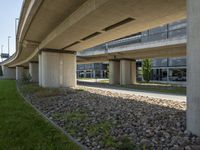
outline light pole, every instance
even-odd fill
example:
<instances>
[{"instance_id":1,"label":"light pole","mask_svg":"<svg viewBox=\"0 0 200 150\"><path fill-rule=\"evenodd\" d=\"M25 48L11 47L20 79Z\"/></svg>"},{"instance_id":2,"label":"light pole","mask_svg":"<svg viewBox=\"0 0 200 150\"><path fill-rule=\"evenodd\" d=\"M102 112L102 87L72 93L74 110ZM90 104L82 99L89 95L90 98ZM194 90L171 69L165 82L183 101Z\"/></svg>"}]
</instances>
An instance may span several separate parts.
<instances>
[{"instance_id":1,"label":"light pole","mask_svg":"<svg viewBox=\"0 0 200 150\"><path fill-rule=\"evenodd\" d=\"M3 49L4 45L1 45L1 61L3 61L2 55L3 51Z\"/></svg>"},{"instance_id":2,"label":"light pole","mask_svg":"<svg viewBox=\"0 0 200 150\"><path fill-rule=\"evenodd\" d=\"M15 37L17 35L17 31L19 18L15 18Z\"/></svg>"},{"instance_id":3,"label":"light pole","mask_svg":"<svg viewBox=\"0 0 200 150\"><path fill-rule=\"evenodd\" d=\"M8 36L8 54L10 57L9 53L10 55L10 40L11 36Z\"/></svg>"}]
</instances>

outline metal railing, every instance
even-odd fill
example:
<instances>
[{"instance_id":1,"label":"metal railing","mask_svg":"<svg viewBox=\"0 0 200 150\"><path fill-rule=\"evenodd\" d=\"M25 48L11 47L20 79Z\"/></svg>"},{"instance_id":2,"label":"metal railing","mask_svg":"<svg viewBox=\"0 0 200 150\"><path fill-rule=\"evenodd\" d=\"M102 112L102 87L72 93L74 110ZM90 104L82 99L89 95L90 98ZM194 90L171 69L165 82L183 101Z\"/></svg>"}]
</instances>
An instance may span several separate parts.
<instances>
[{"instance_id":1,"label":"metal railing","mask_svg":"<svg viewBox=\"0 0 200 150\"><path fill-rule=\"evenodd\" d=\"M117 47L131 45L135 44L151 42L156 41L171 39L176 38L182 37L186 36L186 27L184 27L182 28L171 30L169 30L162 32L151 34L150 35L148 31L148 34L141 33L140 35L132 36L133 37L124 38L117 40L105 43L89 49L85 50L85 52L90 51L102 51L106 52L109 49L115 48ZM83 52L84 54L84 51Z\"/></svg>"}]
</instances>

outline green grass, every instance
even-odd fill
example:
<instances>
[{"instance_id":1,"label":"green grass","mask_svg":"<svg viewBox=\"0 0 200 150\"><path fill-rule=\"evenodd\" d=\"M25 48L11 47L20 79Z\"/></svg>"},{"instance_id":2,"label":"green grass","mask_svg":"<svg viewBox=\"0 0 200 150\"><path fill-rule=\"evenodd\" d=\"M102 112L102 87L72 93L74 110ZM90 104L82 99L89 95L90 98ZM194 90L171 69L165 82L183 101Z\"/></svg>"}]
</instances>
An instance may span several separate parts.
<instances>
[{"instance_id":1,"label":"green grass","mask_svg":"<svg viewBox=\"0 0 200 150\"><path fill-rule=\"evenodd\" d=\"M116 141L110 134L110 130L112 126L112 124L111 123L107 121L105 121L95 124L89 125L87 128L87 132L89 136L101 135L103 136L103 140L99 142L102 144L106 146L104 147L115 147L116 149L117 145Z\"/></svg>"},{"instance_id":2,"label":"green grass","mask_svg":"<svg viewBox=\"0 0 200 150\"><path fill-rule=\"evenodd\" d=\"M70 112L72 113L67 113L64 115L64 119L67 121L73 121L71 122L76 121L82 121L86 119L87 117L87 115L83 113L79 112Z\"/></svg>"},{"instance_id":3,"label":"green grass","mask_svg":"<svg viewBox=\"0 0 200 150\"><path fill-rule=\"evenodd\" d=\"M5 150L78 150L80 149L77 145L72 142L63 134L40 116L30 105L26 103L23 99L18 93L16 89L16 85L15 81L0 80L0 149Z\"/></svg>"},{"instance_id":4,"label":"green grass","mask_svg":"<svg viewBox=\"0 0 200 150\"><path fill-rule=\"evenodd\" d=\"M106 80L100 80L99 83L109 83L109 79L104 79Z\"/></svg>"},{"instance_id":5,"label":"green grass","mask_svg":"<svg viewBox=\"0 0 200 150\"><path fill-rule=\"evenodd\" d=\"M156 85L141 85L137 84L139 85L130 85L124 86L122 87L130 88L134 89L139 90L149 91L162 93L175 94L186 95L186 89L185 87L171 86L164 86L160 85L162 86Z\"/></svg>"},{"instance_id":6,"label":"green grass","mask_svg":"<svg viewBox=\"0 0 200 150\"><path fill-rule=\"evenodd\" d=\"M94 78L92 78L80 77L82 78L78 78L78 80L90 80Z\"/></svg>"},{"instance_id":7,"label":"green grass","mask_svg":"<svg viewBox=\"0 0 200 150\"><path fill-rule=\"evenodd\" d=\"M43 88L41 87L37 84L24 83L20 83L20 91L24 94L33 94L38 97L46 97L57 96L63 94L65 93L60 89L58 88Z\"/></svg>"},{"instance_id":8,"label":"green grass","mask_svg":"<svg viewBox=\"0 0 200 150\"><path fill-rule=\"evenodd\" d=\"M20 85L20 91L25 95L33 95L38 97L39 98L47 97L60 96L65 96L71 94L75 94L75 93L84 91L84 87L83 89L75 89L77 90L71 89L65 90L62 88L45 88L41 87L37 84L31 83L25 83L21 82L19 83Z\"/></svg>"},{"instance_id":9,"label":"green grass","mask_svg":"<svg viewBox=\"0 0 200 150\"><path fill-rule=\"evenodd\" d=\"M139 90L141 90L153 92L158 92L162 93L175 94L186 95L186 87L181 86L173 84L161 83L156 83L152 82L148 83L144 82L138 82L137 84L133 85L127 85L123 86L121 85L115 85L118 86L128 88ZM109 83L109 79L104 79L106 80L98 80L98 83L104 84L108 84ZM87 78L87 80L92 80L91 78ZM80 79L84 79L86 78L82 78Z\"/></svg>"},{"instance_id":10,"label":"green grass","mask_svg":"<svg viewBox=\"0 0 200 150\"><path fill-rule=\"evenodd\" d=\"M121 144L118 146L118 150L135 150L136 149L135 145L130 141L132 140L127 137L123 137L121 140Z\"/></svg>"},{"instance_id":11,"label":"green grass","mask_svg":"<svg viewBox=\"0 0 200 150\"><path fill-rule=\"evenodd\" d=\"M94 135L102 133L106 135L109 135L109 131L111 127L111 124L108 122L102 122L100 123L88 126L88 130L87 130L89 135L94 136Z\"/></svg>"}]
</instances>

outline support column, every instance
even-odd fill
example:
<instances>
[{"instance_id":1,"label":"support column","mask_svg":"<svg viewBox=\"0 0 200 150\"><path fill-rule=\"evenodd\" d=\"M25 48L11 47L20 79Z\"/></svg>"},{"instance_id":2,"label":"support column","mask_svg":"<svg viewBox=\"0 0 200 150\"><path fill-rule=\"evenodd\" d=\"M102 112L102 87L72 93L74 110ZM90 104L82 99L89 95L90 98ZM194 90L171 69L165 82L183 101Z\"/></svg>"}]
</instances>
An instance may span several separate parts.
<instances>
[{"instance_id":1,"label":"support column","mask_svg":"<svg viewBox=\"0 0 200 150\"><path fill-rule=\"evenodd\" d=\"M200 1L198 0L187 0L187 7L188 13L187 11L188 21L188 27L187 54L187 117L186 115L187 121L187 130L196 135L200 136L200 91L199 93L200 85L200 44L199 40L200 34Z\"/></svg>"},{"instance_id":2,"label":"support column","mask_svg":"<svg viewBox=\"0 0 200 150\"><path fill-rule=\"evenodd\" d=\"M85 69L84 72L84 78L87 78L87 73Z\"/></svg>"},{"instance_id":3,"label":"support column","mask_svg":"<svg viewBox=\"0 0 200 150\"><path fill-rule=\"evenodd\" d=\"M39 57L39 85L42 86L42 58L40 53L38 57Z\"/></svg>"},{"instance_id":4,"label":"support column","mask_svg":"<svg viewBox=\"0 0 200 150\"><path fill-rule=\"evenodd\" d=\"M102 80L103 76L103 70L100 70L100 77Z\"/></svg>"},{"instance_id":5,"label":"support column","mask_svg":"<svg viewBox=\"0 0 200 150\"><path fill-rule=\"evenodd\" d=\"M2 66L3 78L6 79L14 79L15 81L16 77L16 72L15 68L10 68L6 66Z\"/></svg>"},{"instance_id":6,"label":"support column","mask_svg":"<svg viewBox=\"0 0 200 150\"><path fill-rule=\"evenodd\" d=\"M119 84L120 82L120 61L118 60L110 60L109 63L109 84Z\"/></svg>"},{"instance_id":7,"label":"support column","mask_svg":"<svg viewBox=\"0 0 200 150\"><path fill-rule=\"evenodd\" d=\"M134 60L127 59L123 59L121 60L120 61L120 84L123 85L135 84L136 82L136 61Z\"/></svg>"},{"instance_id":8,"label":"support column","mask_svg":"<svg viewBox=\"0 0 200 150\"><path fill-rule=\"evenodd\" d=\"M42 87L75 87L76 85L76 53L71 51L56 50L52 50L44 49L46 50L42 50L40 56L42 61L41 62L40 71L41 69L41 77L42 83L41 81Z\"/></svg>"},{"instance_id":9,"label":"support column","mask_svg":"<svg viewBox=\"0 0 200 150\"><path fill-rule=\"evenodd\" d=\"M16 80L22 80L23 79L24 71L24 67L22 66L16 66Z\"/></svg>"},{"instance_id":10,"label":"support column","mask_svg":"<svg viewBox=\"0 0 200 150\"><path fill-rule=\"evenodd\" d=\"M39 78L39 71L38 66L38 62L35 62L33 61L29 63L29 73L31 77L31 82L38 82Z\"/></svg>"},{"instance_id":11,"label":"support column","mask_svg":"<svg viewBox=\"0 0 200 150\"><path fill-rule=\"evenodd\" d=\"M96 71L94 69L92 72L92 77L95 78L96 78Z\"/></svg>"}]
</instances>

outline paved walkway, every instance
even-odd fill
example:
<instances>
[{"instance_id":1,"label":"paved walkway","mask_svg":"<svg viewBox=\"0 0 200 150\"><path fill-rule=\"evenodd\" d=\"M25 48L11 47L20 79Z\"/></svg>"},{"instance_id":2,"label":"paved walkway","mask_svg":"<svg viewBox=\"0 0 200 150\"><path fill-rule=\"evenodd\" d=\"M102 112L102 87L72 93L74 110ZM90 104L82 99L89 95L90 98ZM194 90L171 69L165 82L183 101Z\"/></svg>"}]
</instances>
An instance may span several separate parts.
<instances>
[{"instance_id":1,"label":"paved walkway","mask_svg":"<svg viewBox=\"0 0 200 150\"><path fill-rule=\"evenodd\" d=\"M151 98L157 98L167 100L165 99L170 100L184 102L186 102L186 96L182 95L169 94L167 93L165 94L157 92L145 91L139 90L128 88L121 87L109 85L107 84L90 83L84 82L79 82L79 87L81 87L86 86L86 87L98 89L108 91L121 93L128 94L133 94L139 96L147 96Z\"/></svg>"}]
</instances>

